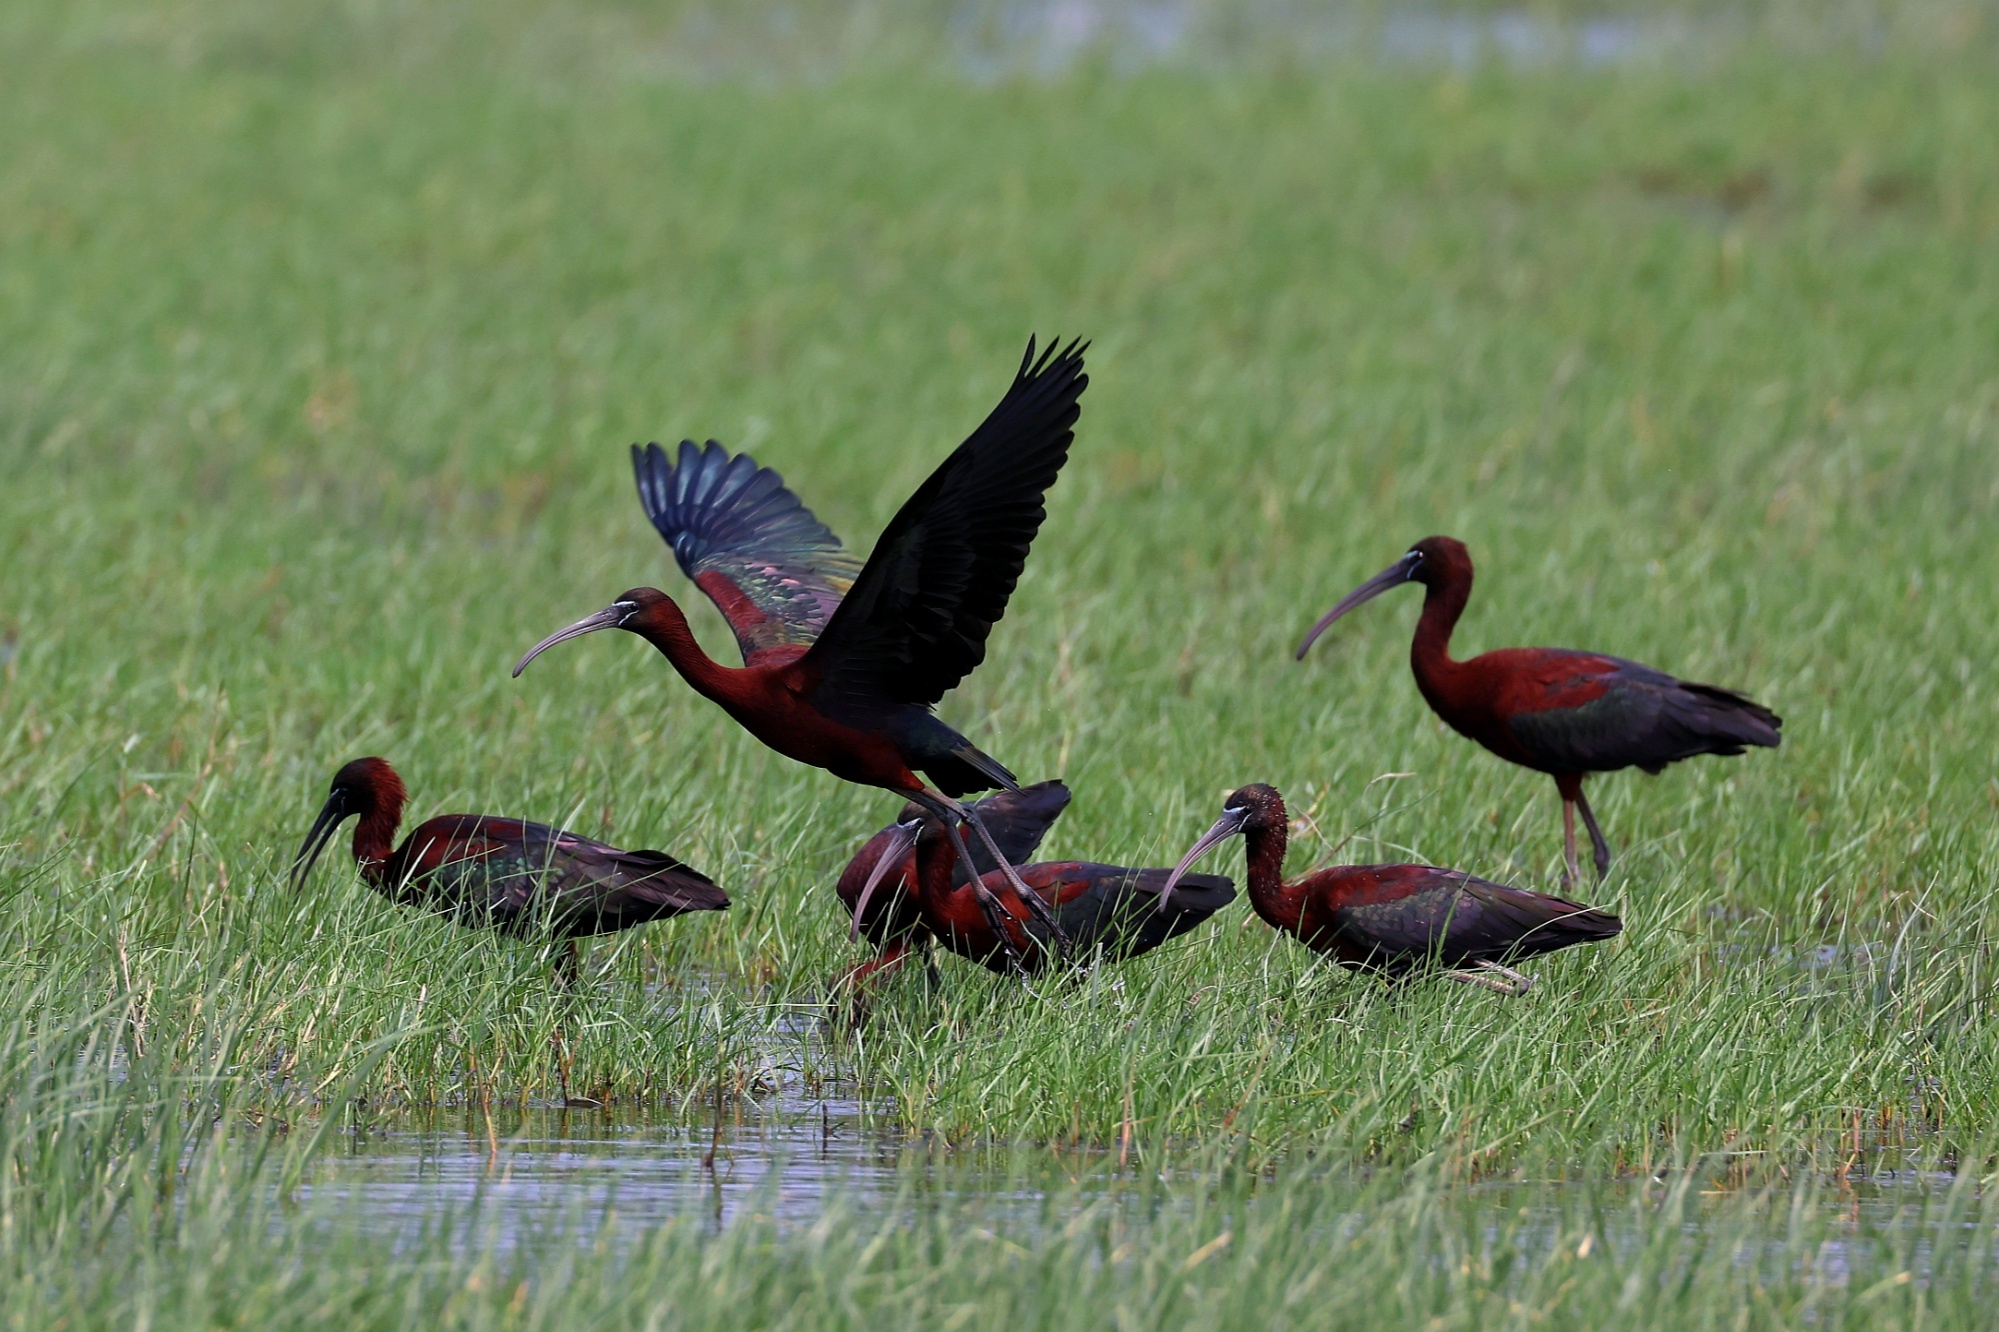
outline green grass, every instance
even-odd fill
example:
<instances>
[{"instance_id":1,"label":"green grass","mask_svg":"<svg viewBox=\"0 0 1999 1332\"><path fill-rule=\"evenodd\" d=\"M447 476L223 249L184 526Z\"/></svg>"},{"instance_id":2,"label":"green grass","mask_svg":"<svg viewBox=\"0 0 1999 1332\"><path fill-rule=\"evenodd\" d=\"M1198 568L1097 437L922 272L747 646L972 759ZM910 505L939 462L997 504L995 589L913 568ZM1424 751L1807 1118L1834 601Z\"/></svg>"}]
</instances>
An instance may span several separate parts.
<instances>
[{"instance_id":1,"label":"green grass","mask_svg":"<svg viewBox=\"0 0 1999 1332\"><path fill-rule=\"evenodd\" d=\"M151 1297L196 1322L393 1316L528 1326L599 1306L628 1262L638 1291L714 1291L720 1324L838 1275L842 1315L937 1316L908 1266L1057 1293L1027 1321L1244 1319L1329 1259L1282 1224L1204 1264L1184 1302L1171 1264L1221 1225L1202 1202L1161 1209L1142 1262L1029 1225L997 1259L948 1214L899 1230L863 1258L869 1228L678 1230L555 1269L510 1313L513 1251L449 1248L364 1291L340 1277L372 1262L366 1237L343 1240L321 1271L267 1200L327 1126L413 1104L538 1100L570 1088L671 1113L710 1094L860 1089L884 1130L1190 1174L1276 1172L1255 1205L1316 1235L1358 1225L1345 1279L1378 1310L1490 1324L1569 1281L1562 1317L1607 1320L1629 1274L1691 1272L1678 1315L1716 1322L1759 1272L1801 1300L1835 1299L1793 1266L1837 1225L1813 1191L1853 1155L1981 1169L1999 1108L1995 978L1999 471L1999 103L1985 10L1928 10L1944 37L1861 54L1750 46L1717 63L1608 71L1264 66L967 85L850 25L811 78L686 79L699 11L231 6L180 6L21 7L0 18L0 643L0 937L15 1105L69 1106L102 1137L87 1153L18 1108L0 1253L48 1303L17 1320L127 1321ZM1626 916L1621 940L1546 960L1522 1002L1431 985L1398 997L1318 967L1239 909L1162 956L1033 993L952 967L940 997L900 984L856 1037L809 1021L825 981L851 959L829 886L894 803L766 754L633 640L598 637L506 675L527 644L636 582L689 593L630 497L624 445L693 434L756 451L857 548L997 396L1029 330L1095 338L1079 443L991 657L943 712L1027 779L1063 775L1078 794L1050 849L1131 863L1170 863L1241 781L1275 781L1309 822L1292 861L1415 857L1546 888L1560 847L1554 792L1444 730L1422 706L1404 661L1414 594L1368 608L1295 666L1288 651L1330 600L1433 530L1464 538L1484 573L1457 646L1587 645L1751 692L1786 716L1783 750L1601 781L1593 797L1620 858L1598 900ZM559 997L537 950L395 911L330 858L300 896L281 877L339 762L372 752L400 765L418 816L466 808L523 814L686 856L732 890L736 907L596 945L588 991ZM1720 1208L1711 1249L1645 1210L1615 1262L1458 1266L1516 1233L1456 1180L1673 1176L1693 1162L1778 1195ZM1935 1282L1844 1291L1816 1317L1897 1320L1976 1307L1988 1253L1946 1255ZM291 1236L254 1260L197 1259L202 1225L241 1250L274 1225ZM1714 1257L1777 1231L1766 1269ZM247 1122L297 1125L263 1165ZM690 597L704 641L727 659L720 620ZM766 1263L755 1298L714 1275ZM1982 1208L1965 1186L1922 1208Z\"/></svg>"}]
</instances>

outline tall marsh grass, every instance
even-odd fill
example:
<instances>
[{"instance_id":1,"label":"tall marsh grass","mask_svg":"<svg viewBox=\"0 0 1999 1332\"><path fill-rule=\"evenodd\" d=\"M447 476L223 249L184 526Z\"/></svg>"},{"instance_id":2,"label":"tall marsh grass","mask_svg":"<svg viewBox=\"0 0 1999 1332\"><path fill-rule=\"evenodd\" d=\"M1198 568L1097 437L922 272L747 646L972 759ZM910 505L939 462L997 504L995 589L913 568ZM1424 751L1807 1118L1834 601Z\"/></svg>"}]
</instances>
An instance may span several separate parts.
<instances>
[{"instance_id":1,"label":"tall marsh grass","mask_svg":"<svg viewBox=\"0 0 1999 1332\"><path fill-rule=\"evenodd\" d=\"M244 1324L401 1318L509 1327L644 1314L687 1325L877 1318L1126 1322L1609 1321L1656 1298L1660 1317L1909 1324L1976 1312L1990 1258L1980 1186L1999 1082L1993 1003L1999 768L1994 768L1999 397L1999 112L1985 9L1934 9L1929 36L1807 50L1752 41L1710 62L1162 65L967 82L946 61L699 80L675 62L701 17L681 7L242 6L17 6L0 25L0 952L10 1320ZM1560 842L1554 793L1442 729L1407 678L1408 603L1372 606L1298 667L1287 651L1328 599L1432 530L1466 539L1482 573L1459 650L1535 642L1595 647L1752 692L1787 717L1782 751L1603 780L1593 797L1619 855L1597 898L1628 921L1616 943L1546 959L1522 1002L1435 985L1393 994L1317 966L1241 912L1137 964L1033 990L951 966L939 993L898 981L859 1033L820 1023L825 982L851 960L830 884L894 803L764 753L638 644L603 635L508 679L523 647L635 582L687 592L628 493L627 442L711 435L756 452L858 548L994 399L1028 331L1095 338L1079 444L991 658L944 712L1028 779L1063 775L1078 793L1051 852L1169 864L1235 784L1269 779L1293 799L1296 860L1420 858L1550 887ZM1003 1231L915 1203L797 1231L747 1218L595 1243L602 1218L570 1217L545 1247L461 1230L399 1256L286 1199L320 1136L409 1105L507 1106L586 1096L690 1115L729 1102L858 1095L880 1131L1179 1181L1129 1207L1092 1213L1041 1174L1048 1222ZM545 950L396 911L329 858L302 894L281 873L338 763L371 752L399 764L418 816L460 809L524 815L683 856L731 889L734 908L595 943L578 992L554 989ZM1894 1163L1955 1173L1905 1212L1841 1219L1836 1184ZM1522 1218L1486 1205L1490 1181L1556 1179L1578 1190Z\"/></svg>"}]
</instances>

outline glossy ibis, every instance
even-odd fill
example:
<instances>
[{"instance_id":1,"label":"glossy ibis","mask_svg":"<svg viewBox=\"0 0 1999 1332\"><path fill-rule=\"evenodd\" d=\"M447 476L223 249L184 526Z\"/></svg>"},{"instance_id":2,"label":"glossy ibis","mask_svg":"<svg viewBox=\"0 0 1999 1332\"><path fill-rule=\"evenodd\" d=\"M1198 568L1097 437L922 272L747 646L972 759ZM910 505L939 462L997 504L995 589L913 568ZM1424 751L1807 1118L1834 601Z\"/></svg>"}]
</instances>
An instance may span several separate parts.
<instances>
[{"instance_id":1,"label":"glossy ibis","mask_svg":"<svg viewBox=\"0 0 1999 1332\"><path fill-rule=\"evenodd\" d=\"M578 937L613 932L685 912L728 908L725 890L679 860L653 850L627 851L538 823L481 815L443 815L423 822L397 847L393 844L406 799L405 786L389 763L377 756L350 761L335 775L326 801L298 853L292 871L293 888L303 885L321 851L345 819L358 815L351 851L366 883L395 902L447 914L463 926L491 928L520 937L552 936L573 943L562 969L565 979L574 977L573 941Z\"/></svg>"},{"instance_id":2,"label":"glossy ibis","mask_svg":"<svg viewBox=\"0 0 1999 1332\"><path fill-rule=\"evenodd\" d=\"M1524 993L1533 982L1504 963L1616 935L1623 928L1617 916L1567 900L1486 881L1463 872L1413 864L1335 866L1286 882L1282 875L1289 834L1284 802L1274 787L1259 783L1242 787L1227 798L1221 818L1192 845L1158 896L1163 911L1187 870L1204 854L1232 835L1245 838L1248 892L1253 909L1268 923L1346 968L1376 972L1397 980L1436 966L1448 977L1515 995Z\"/></svg>"},{"instance_id":3,"label":"glossy ibis","mask_svg":"<svg viewBox=\"0 0 1999 1332\"><path fill-rule=\"evenodd\" d=\"M676 465L657 444L632 451L641 500L687 577L716 603L737 639L745 665L728 668L705 655L676 602L654 587L632 588L606 608L547 637L522 656L514 675L554 644L602 629L626 629L652 644L690 684L770 748L851 782L892 790L936 813L969 864L958 822L969 823L1009 879L1014 874L981 819L956 797L991 788L1017 789L1014 775L933 713L935 703L982 662L991 625L1001 618L1045 514L1043 499L1067 458L1086 380L1080 341L1039 354L1031 338L1014 382L986 420L934 471L892 518L865 564L859 564L771 470L711 442L704 449L683 441ZM1047 905L1017 886L1061 938Z\"/></svg>"},{"instance_id":4,"label":"glossy ibis","mask_svg":"<svg viewBox=\"0 0 1999 1332\"><path fill-rule=\"evenodd\" d=\"M952 875L956 856L936 816L912 801L889 831L893 835L861 893L864 906L876 880L915 851L917 887L914 900L922 926L944 947L995 972L1037 973L1062 956L1051 949L1050 927L1032 916L1007 878L996 870L975 881ZM1235 899L1233 882L1222 876L1195 875L1169 907L1161 895L1170 872L1077 861L1055 861L1019 866L1018 875L1052 911L1079 956L1121 960L1140 955L1193 928Z\"/></svg>"},{"instance_id":5,"label":"glossy ibis","mask_svg":"<svg viewBox=\"0 0 1999 1332\"><path fill-rule=\"evenodd\" d=\"M1591 838L1599 882L1610 867L1609 848L1583 792L1584 776L1636 766L1655 776L1671 763L1703 754L1739 756L1747 746L1778 747L1782 722L1774 712L1733 691L1684 681L1638 663L1590 652L1548 648L1503 648L1460 662L1449 656L1449 639L1468 602L1474 569L1466 546L1451 537L1431 536L1341 600L1309 632L1296 653L1301 661L1319 635L1345 614L1390 588L1416 581L1427 589L1410 656L1418 687L1433 710L1451 727L1507 761L1553 776L1563 803L1565 886L1578 878L1574 819L1578 806Z\"/></svg>"},{"instance_id":6,"label":"glossy ibis","mask_svg":"<svg viewBox=\"0 0 1999 1332\"><path fill-rule=\"evenodd\" d=\"M900 836L894 824L873 836L846 866L835 890L850 919L853 937L865 937L876 954L847 970L834 988L858 997L876 980L897 971L915 949L921 947L934 982L934 937L925 925L915 897L918 875L913 842ZM1030 858L1072 797L1061 781L1046 781L982 798L972 806L991 832L1008 862L1018 865ZM952 857L951 886L968 887L971 879L963 864ZM997 865L978 848L971 849L980 875L997 870Z\"/></svg>"}]
</instances>

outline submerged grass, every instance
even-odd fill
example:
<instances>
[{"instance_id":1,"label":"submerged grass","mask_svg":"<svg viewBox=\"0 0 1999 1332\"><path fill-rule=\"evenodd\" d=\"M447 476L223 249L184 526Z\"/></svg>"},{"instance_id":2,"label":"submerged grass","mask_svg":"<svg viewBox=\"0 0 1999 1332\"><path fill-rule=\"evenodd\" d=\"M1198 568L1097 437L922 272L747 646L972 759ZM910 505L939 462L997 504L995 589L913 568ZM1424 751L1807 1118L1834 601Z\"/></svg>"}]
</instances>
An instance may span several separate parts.
<instances>
[{"instance_id":1,"label":"submerged grass","mask_svg":"<svg viewBox=\"0 0 1999 1332\"><path fill-rule=\"evenodd\" d=\"M72 1011L67 993L10 977L0 1044L0 1260L9 1326L546 1327L632 1325L706 1328L1232 1326L1310 1327L1721 1324L1740 1327L1977 1325L1996 1271L1990 1203L1973 1179L1872 1190L1815 1176L1754 1186L1679 1166L1610 1189L1520 1185L1467 1189L1425 1167L1363 1175L1298 1161L1262 1179L1211 1153L1180 1173L1057 1170L1021 1154L970 1201L909 1170L897 1196L863 1206L837 1200L808 1225L775 1222L775 1192L723 1221L698 1208L657 1227L557 1204L529 1228L496 1228L473 1197L402 1231L366 1209L286 1201L318 1147L312 1132L259 1117L227 1070L237 1054L224 1036L197 1063L146 1055L128 1063L104 1037L103 1014Z\"/></svg>"},{"instance_id":2,"label":"submerged grass","mask_svg":"<svg viewBox=\"0 0 1999 1332\"><path fill-rule=\"evenodd\" d=\"M0 936L15 1023L11 1255L33 1314L112 1315L48 1256L153 1234L143 1289L194 1319L251 1321L272 1308L528 1326L617 1298L607 1274L631 1263L638 1292L755 1281L686 1321L749 1322L831 1279L826 1317L942 1318L946 1296L913 1268L1033 1291L1029 1321L1276 1317L1343 1319L1307 1236L1341 1236L1353 1306L1486 1324L1550 1305L1583 1322L1668 1283L1690 1322L1765 1284L1770 1324L1806 1317L1829 1235L1815 1173L1898 1154L1976 1167L1994 1121L1995 618L1999 306L1999 94L1980 29L1929 58L1741 54L1717 68L1187 71L968 87L935 73L754 86L657 78L634 53L685 29L635 10L332 12L215 6L13 11L0 74L0 496ZM1547 959L1521 1002L1434 985L1395 995L1310 964L1241 910L1152 959L1034 991L948 966L942 993L899 982L859 1034L817 1025L823 983L851 959L829 889L840 864L894 805L764 753L635 642L588 640L506 678L522 647L634 582L685 590L630 497L622 446L687 433L755 450L858 548L995 397L1028 330L1096 338L1079 444L991 658L944 711L1027 779L1063 775L1079 793L1051 851L1168 864L1241 781L1277 782L1300 818L1293 860L1419 858L1550 887L1560 838L1554 793L1440 728L1406 676L1407 603L1371 606L1296 667L1287 650L1332 597L1431 530L1463 537L1484 570L1459 650L1532 642L1593 646L1750 691L1787 717L1782 751L1602 781L1593 797L1620 857L1598 899L1628 921L1616 943ZM206 1204L180 1161L224 1123L286 1122L295 1154L317 1128L407 1103L705 1099L857 1088L885 1127L958 1143L1031 1141L1068 1158L1274 1170L1251 1221L1162 1207L1125 1258L1106 1217L976 1243L962 1218L664 1234L571 1259L513 1303L524 1251L464 1241L365 1291L303 1261L229 1137ZM375 751L402 767L417 816L463 808L522 814L685 856L732 890L736 907L596 944L588 987L556 993L542 951L395 911L329 858L303 895L280 875L340 761ZM1512 1219L1411 1181L1660 1172L1680 1201L1633 1203L1630 1249L1570 1263L1576 1217ZM1933 1275L1894 1284L1920 1227L1982 1212L1969 1183L1881 1233L1837 1298L1858 1323L1975 1307L1989 1254L1938 1246ZM1687 1163L1721 1159L1771 1188L1690 1239ZM272 1227L288 1236L214 1291L171 1255L212 1222L239 1251ZM73 1103L106 1145L43 1150L43 1109ZM96 1083L54 1077L65 1032ZM1229 1226L1258 1226L1195 1265L1172 1269ZM691 602L702 637L727 659L718 620Z\"/></svg>"}]
</instances>

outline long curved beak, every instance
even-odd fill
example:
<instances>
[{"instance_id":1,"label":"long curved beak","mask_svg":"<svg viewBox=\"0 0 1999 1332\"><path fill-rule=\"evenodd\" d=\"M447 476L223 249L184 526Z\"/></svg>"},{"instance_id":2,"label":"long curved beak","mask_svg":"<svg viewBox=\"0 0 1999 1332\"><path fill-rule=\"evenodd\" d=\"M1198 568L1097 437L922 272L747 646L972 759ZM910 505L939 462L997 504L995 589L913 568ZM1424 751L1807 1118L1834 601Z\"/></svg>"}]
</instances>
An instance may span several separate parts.
<instances>
[{"instance_id":1,"label":"long curved beak","mask_svg":"<svg viewBox=\"0 0 1999 1332\"><path fill-rule=\"evenodd\" d=\"M349 812L342 797L336 793L323 806L296 856L291 873L291 887L296 890L302 887L322 850Z\"/></svg>"},{"instance_id":2,"label":"long curved beak","mask_svg":"<svg viewBox=\"0 0 1999 1332\"><path fill-rule=\"evenodd\" d=\"M528 651L513 669L512 676L517 678L536 657L548 649L561 643L596 631L620 627L626 617L633 612L629 603L615 604L563 628L543 639Z\"/></svg>"},{"instance_id":3,"label":"long curved beak","mask_svg":"<svg viewBox=\"0 0 1999 1332\"><path fill-rule=\"evenodd\" d=\"M1297 650L1295 659L1302 660L1318 637L1335 622L1354 609L1384 592L1410 581L1422 558L1416 551L1410 553L1354 589L1313 626Z\"/></svg>"},{"instance_id":4,"label":"long curved beak","mask_svg":"<svg viewBox=\"0 0 1999 1332\"><path fill-rule=\"evenodd\" d=\"M913 822L892 825L890 841L879 856L857 899L850 930L850 942L858 940L865 910L875 890L891 869L900 865L917 842L920 824Z\"/></svg>"},{"instance_id":5,"label":"long curved beak","mask_svg":"<svg viewBox=\"0 0 1999 1332\"><path fill-rule=\"evenodd\" d=\"M1223 841L1242 832L1250 814L1248 807L1225 809L1220 819L1194 843L1171 873L1158 898L1157 911L1166 911L1170 894L1184 876L1199 859Z\"/></svg>"}]
</instances>

